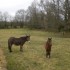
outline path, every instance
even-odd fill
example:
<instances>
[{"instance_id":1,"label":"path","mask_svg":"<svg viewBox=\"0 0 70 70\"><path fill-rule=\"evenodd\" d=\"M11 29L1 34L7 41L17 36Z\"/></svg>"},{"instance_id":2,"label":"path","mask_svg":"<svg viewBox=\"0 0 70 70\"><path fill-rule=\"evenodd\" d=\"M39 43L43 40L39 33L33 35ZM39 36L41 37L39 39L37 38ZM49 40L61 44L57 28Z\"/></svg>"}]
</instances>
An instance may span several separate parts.
<instances>
[{"instance_id":1,"label":"path","mask_svg":"<svg viewBox=\"0 0 70 70\"><path fill-rule=\"evenodd\" d=\"M0 49L0 70L7 70L6 67L6 63L7 65L4 54L1 48Z\"/></svg>"}]
</instances>

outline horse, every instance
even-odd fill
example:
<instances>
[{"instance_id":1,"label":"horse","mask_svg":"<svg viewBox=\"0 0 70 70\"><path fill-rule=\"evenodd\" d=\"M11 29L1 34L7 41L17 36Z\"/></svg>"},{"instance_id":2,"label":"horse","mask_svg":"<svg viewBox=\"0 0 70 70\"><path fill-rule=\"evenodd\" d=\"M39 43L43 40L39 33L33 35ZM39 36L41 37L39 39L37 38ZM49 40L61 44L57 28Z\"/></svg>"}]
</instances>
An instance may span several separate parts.
<instances>
[{"instance_id":1,"label":"horse","mask_svg":"<svg viewBox=\"0 0 70 70\"><path fill-rule=\"evenodd\" d=\"M47 55L45 56L50 58L51 51L52 43L52 38L48 38L48 39L45 45L46 54Z\"/></svg>"},{"instance_id":2,"label":"horse","mask_svg":"<svg viewBox=\"0 0 70 70\"><path fill-rule=\"evenodd\" d=\"M12 45L20 46L20 51L23 51L23 45L24 45L26 41L30 41L30 34L28 37L27 35L19 38L11 37L8 39L8 46L9 52L12 52Z\"/></svg>"}]
</instances>

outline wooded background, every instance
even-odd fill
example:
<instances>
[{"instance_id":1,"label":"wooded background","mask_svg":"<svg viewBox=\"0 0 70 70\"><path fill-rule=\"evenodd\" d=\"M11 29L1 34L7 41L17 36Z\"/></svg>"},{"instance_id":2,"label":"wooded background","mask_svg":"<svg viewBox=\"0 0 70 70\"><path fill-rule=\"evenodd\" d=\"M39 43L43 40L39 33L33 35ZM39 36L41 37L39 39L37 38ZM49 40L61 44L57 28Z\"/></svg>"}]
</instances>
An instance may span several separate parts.
<instances>
[{"instance_id":1,"label":"wooded background","mask_svg":"<svg viewBox=\"0 0 70 70\"><path fill-rule=\"evenodd\" d=\"M70 17L70 0L40 0L40 2L39 2L36 0L34 0L30 6L29 6L27 10L21 9L18 10L15 14L15 16L11 16L8 12L4 12L4 13L0 11L0 28L21 28L26 27L32 29L44 29L48 31L60 31L58 32L63 31L70 31L70 19L69 21Z\"/></svg>"}]
</instances>

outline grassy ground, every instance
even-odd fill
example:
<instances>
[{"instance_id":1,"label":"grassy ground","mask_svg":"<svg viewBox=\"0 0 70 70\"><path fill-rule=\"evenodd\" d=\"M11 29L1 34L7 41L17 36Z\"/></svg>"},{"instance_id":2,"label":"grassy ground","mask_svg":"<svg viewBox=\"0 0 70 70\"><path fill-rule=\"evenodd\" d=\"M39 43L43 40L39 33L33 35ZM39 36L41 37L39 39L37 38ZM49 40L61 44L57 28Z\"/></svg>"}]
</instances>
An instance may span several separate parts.
<instances>
[{"instance_id":1,"label":"grassy ground","mask_svg":"<svg viewBox=\"0 0 70 70\"><path fill-rule=\"evenodd\" d=\"M7 62L7 66L8 70L70 70L70 38L67 37L70 35L70 34L66 34L63 36L60 32L60 34L58 33L48 32L37 30L20 29L1 29L0 32L0 39L1 47L3 48L6 58ZM22 52L19 51L19 46L14 46L13 44L12 50L13 48L13 52L11 53L8 52L8 47L7 42L8 38L12 36L17 37L19 37L25 35L25 34L29 34L31 35L31 39L30 41L32 42L28 43L30 42L26 42L26 44L25 44L23 49L25 50ZM44 45L48 37L52 37L52 40L53 44L52 49L51 58L49 59L45 57L45 52Z\"/></svg>"},{"instance_id":2,"label":"grassy ground","mask_svg":"<svg viewBox=\"0 0 70 70\"><path fill-rule=\"evenodd\" d=\"M6 61L4 54L2 49L0 47L0 70L7 70L6 67L7 64Z\"/></svg>"}]
</instances>

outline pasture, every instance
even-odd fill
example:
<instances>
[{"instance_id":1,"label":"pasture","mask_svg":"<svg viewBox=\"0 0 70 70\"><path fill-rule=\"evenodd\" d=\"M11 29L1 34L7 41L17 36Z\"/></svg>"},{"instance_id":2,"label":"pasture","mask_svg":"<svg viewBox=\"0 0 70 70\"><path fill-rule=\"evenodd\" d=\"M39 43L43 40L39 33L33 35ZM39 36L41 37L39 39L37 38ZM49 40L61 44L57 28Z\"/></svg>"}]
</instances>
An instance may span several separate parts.
<instances>
[{"instance_id":1,"label":"pasture","mask_svg":"<svg viewBox=\"0 0 70 70\"><path fill-rule=\"evenodd\" d=\"M3 49L5 57L6 57L7 65L7 69L10 70L70 70L70 38L67 37L70 35L70 34L65 34L65 36L62 35L62 33L46 32L46 31L35 30L23 29L0 29L0 40L1 48ZM8 43L7 45L8 38L13 36L16 37L20 37L24 35L26 34L30 34L31 36L30 44L29 42L26 42L24 45L23 52L18 51L20 50L19 48L21 47L13 45L12 50L14 51L11 53L9 53L8 48ZM45 52L44 45L47 40L48 37L52 37L52 41L53 45L52 48L51 57L50 59L45 57Z\"/></svg>"}]
</instances>

